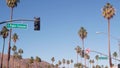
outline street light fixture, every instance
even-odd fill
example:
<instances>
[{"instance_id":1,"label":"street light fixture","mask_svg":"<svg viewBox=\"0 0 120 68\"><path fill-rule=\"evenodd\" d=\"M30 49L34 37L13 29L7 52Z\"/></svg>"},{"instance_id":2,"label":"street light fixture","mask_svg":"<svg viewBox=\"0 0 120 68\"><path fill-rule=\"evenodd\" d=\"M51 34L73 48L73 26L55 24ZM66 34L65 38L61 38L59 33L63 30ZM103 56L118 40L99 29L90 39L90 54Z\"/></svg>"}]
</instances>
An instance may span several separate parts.
<instances>
[{"instance_id":1,"label":"street light fixture","mask_svg":"<svg viewBox=\"0 0 120 68\"><path fill-rule=\"evenodd\" d=\"M119 58L120 56L120 38L114 37L113 35L109 35L112 36L110 37L118 41L119 51ZM107 33L103 32L98 32L97 30L96 34L106 34L107 36Z\"/></svg>"}]
</instances>

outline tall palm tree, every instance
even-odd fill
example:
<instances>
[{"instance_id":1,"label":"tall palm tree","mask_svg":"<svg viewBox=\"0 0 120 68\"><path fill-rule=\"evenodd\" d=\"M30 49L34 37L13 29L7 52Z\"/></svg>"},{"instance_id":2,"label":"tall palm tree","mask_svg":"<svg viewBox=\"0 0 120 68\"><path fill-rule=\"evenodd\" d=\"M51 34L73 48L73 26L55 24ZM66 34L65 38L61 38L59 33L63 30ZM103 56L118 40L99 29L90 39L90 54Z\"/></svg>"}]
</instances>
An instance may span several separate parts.
<instances>
[{"instance_id":1,"label":"tall palm tree","mask_svg":"<svg viewBox=\"0 0 120 68\"><path fill-rule=\"evenodd\" d=\"M18 56L19 62L20 60L21 61L23 52L23 49L20 48L18 51ZM20 61L19 66L20 66L20 64L21 62Z\"/></svg>"},{"instance_id":2,"label":"tall palm tree","mask_svg":"<svg viewBox=\"0 0 120 68\"><path fill-rule=\"evenodd\" d=\"M71 64L71 68L72 68L72 66L73 60L71 58L70 62Z\"/></svg>"},{"instance_id":3,"label":"tall palm tree","mask_svg":"<svg viewBox=\"0 0 120 68\"><path fill-rule=\"evenodd\" d=\"M59 65L57 64L56 63L55 67L58 68Z\"/></svg>"},{"instance_id":4,"label":"tall palm tree","mask_svg":"<svg viewBox=\"0 0 120 68\"><path fill-rule=\"evenodd\" d=\"M13 58L13 68L14 68L14 63L15 53L17 49L17 48L15 44L12 48L13 53L14 51Z\"/></svg>"},{"instance_id":5,"label":"tall palm tree","mask_svg":"<svg viewBox=\"0 0 120 68\"><path fill-rule=\"evenodd\" d=\"M88 59L88 54L85 53L84 57L85 59L85 67L87 67L86 62L87 57Z\"/></svg>"},{"instance_id":6,"label":"tall palm tree","mask_svg":"<svg viewBox=\"0 0 120 68\"><path fill-rule=\"evenodd\" d=\"M110 68L112 68L112 63L111 56L110 43L110 20L115 14L115 10L113 6L109 3L108 3L103 7L103 11L102 14L104 17L105 18L108 20L108 50L109 62Z\"/></svg>"},{"instance_id":7,"label":"tall palm tree","mask_svg":"<svg viewBox=\"0 0 120 68\"><path fill-rule=\"evenodd\" d=\"M32 63L34 63L34 57L31 56L30 60L29 58L30 67L32 68L32 66L33 68Z\"/></svg>"},{"instance_id":8,"label":"tall palm tree","mask_svg":"<svg viewBox=\"0 0 120 68\"><path fill-rule=\"evenodd\" d=\"M13 43L14 41L14 45L12 49L12 50L14 53L14 55L17 49L16 44L17 39L18 41L18 37L17 33L14 33L12 37ZM14 58L15 58L13 54L13 68L14 68Z\"/></svg>"},{"instance_id":9,"label":"tall palm tree","mask_svg":"<svg viewBox=\"0 0 120 68\"><path fill-rule=\"evenodd\" d=\"M108 68L107 64L105 67L106 68Z\"/></svg>"},{"instance_id":10,"label":"tall palm tree","mask_svg":"<svg viewBox=\"0 0 120 68\"><path fill-rule=\"evenodd\" d=\"M113 54L113 58L114 56L116 60L117 56L118 58L117 52L114 52ZM115 63L116 65L116 61L115 59Z\"/></svg>"},{"instance_id":11,"label":"tall palm tree","mask_svg":"<svg viewBox=\"0 0 120 68\"><path fill-rule=\"evenodd\" d=\"M19 55L22 55L23 53L23 49L20 48L18 51Z\"/></svg>"},{"instance_id":12,"label":"tall palm tree","mask_svg":"<svg viewBox=\"0 0 120 68\"><path fill-rule=\"evenodd\" d=\"M67 62L66 62L68 66L68 68L69 68L70 61L68 59Z\"/></svg>"},{"instance_id":13,"label":"tall palm tree","mask_svg":"<svg viewBox=\"0 0 120 68\"><path fill-rule=\"evenodd\" d=\"M14 44L15 45L17 40L19 39L17 33L14 33L12 37Z\"/></svg>"},{"instance_id":14,"label":"tall palm tree","mask_svg":"<svg viewBox=\"0 0 120 68\"><path fill-rule=\"evenodd\" d=\"M41 62L41 60L37 55L35 60L36 62L36 68L39 68L41 66L37 66L39 65L37 64Z\"/></svg>"},{"instance_id":15,"label":"tall palm tree","mask_svg":"<svg viewBox=\"0 0 120 68\"><path fill-rule=\"evenodd\" d=\"M14 59L18 59L18 52L16 50L13 56L14 56ZM15 65L16 61L14 64L14 68L16 68L16 63Z\"/></svg>"},{"instance_id":16,"label":"tall palm tree","mask_svg":"<svg viewBox=\"0 0 120 68\"><path fill-rule=\"evenodd\" d=\"M95 58L97 62L97 66L98 64L99 55L96 55Z\"/></svg>"},{"instance_id":17,"label":"tall palm tree","mask_svg":"<svg viewBox=\"0 0 120 68\"><path fill-rule=\"evenodd\" d=\"M94 63L95 63L93 58L92 63L92 67L94 67Z\"/></svg>"},{"instance_id":18,"label":"tall palm tree","mask_svg":"<svg viewBox=\"0 0 120 68\"><path fill-rule=\"evenodd\" d=\"M87 54L85 54L85 57L88 61L88 68L89 66L89 62L90 56Z\"/></svg>"},{"instance_id":19,"label":"tall palm tree","mask_svg":"<svg viewBox=\"0 0 120 68\"><path fill-rule=\"evenodd\" d=\"M13 12L13 8L18 6L16 5L21 1L19 0L6 0L7 5L10 9L11 7L10 19L12 24ZM10 34L8 46L8 55L7 68L9 68L9 64L10 56L11 44L11 38L12 32L12 28L10 28Z\"/></svg>"},{"instance_id":20,"label":"tall palm tree","mask_svg":"<svg viewBox=\"0 0 120 68\"><path fill-rule=\"evenodd\" d=\"M9 30L4 26L1 31L0 34L2 35L3 39L3 45L2 52L1 63L1 67L0 68L2 68L3 64L3 60L4 50L5 44L5 40L8 36Z\"/></svg>"},{"instance_id":21,"label":"tall palm tree","mask_svg":"<svg viewBox=\"0 0 120 68\"><path fill-rule=\"evenodd\" d=\"M59 68L61 64L61 63L60 59L58 62Z\"/></svg>"},{"instance_id":22,"label":"tall palm tree","mask_svg":"<svg viewBox=\"0 0 120 68\"><path fill-rule=\"evenodd\" d=\"M65 67L65 59L64 58L62 59L63 67Z\"/></svg>"},{"instance_id":23,"label":"tall palm tree","mask_svg":"<svg viewBox=\"0 0 120 68\"><path fill-rule=\"evenodd\" d=\"M75 48L77 55L77 64L78 62L78 54L81 53L82 50L81 50L80 46L78 46Z\"/></svg>"},{"instance_id":24,"label":"tall palm tree","mask_svg":"<svg viewBox=\"0 0 120 68\"><path fill-rule=\"evenodd\" d=\"M52 66L55 60L55 58L53 57L51 58L52 64Z\"/></svg>"},{"instance_id":25,"label":"tall palm tree","mask_svg":"<svg viewBox=\"0 0 120 68\"><path fill-rule=\"evenodd\" d=\"M84 54L86 54L84 53L84 40L87 37L87 32L86 29L83 27L80 28L80 30L78 31L78 33L82 41L82 48L83 48L83 58L84 58L84 62L85 62ZM85 66L86 66L86 65ZM85 68L86 68L86 67Z\"/></svg>"},{"instance_id":26,"label":"tall palm tree","mask_svg":"<svg viewBox=\"0 0 120 68\"><path fill-rule=\"evenodd\" d=\"M91 68L92 60L90 58L89 62L90 64L90 68Z\"/></svg>"}]
</instances>

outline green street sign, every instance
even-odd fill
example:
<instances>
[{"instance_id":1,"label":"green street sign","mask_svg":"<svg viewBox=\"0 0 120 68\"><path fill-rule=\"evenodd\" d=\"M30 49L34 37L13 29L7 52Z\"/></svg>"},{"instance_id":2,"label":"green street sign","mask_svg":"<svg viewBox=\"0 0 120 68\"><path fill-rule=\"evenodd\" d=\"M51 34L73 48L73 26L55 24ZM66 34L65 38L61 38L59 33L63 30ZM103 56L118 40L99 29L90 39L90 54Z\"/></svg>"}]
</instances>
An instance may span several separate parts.
<instances>
[{"instance_id":1,"label":"green street sign","mask_svg":"<svg viewBox=\"0 0 120 68\"><path fill-rule=\"evenodd\" d=\"M15 24L11 23L13 24L8 23L6 26L8 28L18 28L27 29L27 24Z\"/></svg>"},{"instance_id":2,"label":"green street sign","mask_svg":"<svg viewBox=\"0 0 120 68\"><path fill-rule=\"evenodd\" d=\"M99 59L106 60L104 59L108 59L108 57L99 57Z\"/></svg>"}]
</instances>

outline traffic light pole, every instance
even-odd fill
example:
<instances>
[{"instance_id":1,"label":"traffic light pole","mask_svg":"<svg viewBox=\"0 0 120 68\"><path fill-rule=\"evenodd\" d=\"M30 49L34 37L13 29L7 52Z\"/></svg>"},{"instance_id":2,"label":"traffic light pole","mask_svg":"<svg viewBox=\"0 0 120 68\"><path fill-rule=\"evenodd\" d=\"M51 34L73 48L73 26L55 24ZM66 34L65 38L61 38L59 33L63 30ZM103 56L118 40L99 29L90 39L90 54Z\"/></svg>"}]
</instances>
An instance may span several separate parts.
<instances>
[{"instance_id":1,"label":"traffic light pole","mask_svg":"<svg viewBox=\"0 0 120 68\"><path fill-rule=\"evenodd\" d=\"M40 17L37 18L34 18L35 20L30 20L30 19L16 19L16 20L12 20L12 17L11 20L8 20L8 21L3 21L3 22L0 22L0 26L1 24L4 24L9 22L11 22L12 25L12 22L14 22L14 21L34 21L34 30L39 31L40 30ZM10 52L11 51L11 33L12 33L12 28L10 28L10 38L9 38L9 42L8 42L8 59L7 60L9 61L7 62L7 68L9 68ZM37 24L35 25L36 22ZM37 26L37 27L36 26ZM36 28L36 29L35 29Z\"/></svg>"},{"instance_id":2,"label":"traffic light pole","mask_svg":"<svg viewBox=\"0 0 120 68\"><path fill-rule=\"evenodd\" d=\"M89 51L92 52L102 55L103 55L107 57L109 57L109 56L100 52L92 50ZM120 59L117 59L113 57L111 57L111 58L120 62Z\"/></svg>"},{"instance_id":3,"label":"traffic light pole","mask_svg":"<svg viewBox=\"0 0 120 68\"><path fill-rule=\"evenodd\" d=\"M36 20L24 19L15 19L17 20L13 20L11 21L11 20L0 22L0 25L6 23L10 22L19 21L34 21Z\"/></svg>"}]
</instances>

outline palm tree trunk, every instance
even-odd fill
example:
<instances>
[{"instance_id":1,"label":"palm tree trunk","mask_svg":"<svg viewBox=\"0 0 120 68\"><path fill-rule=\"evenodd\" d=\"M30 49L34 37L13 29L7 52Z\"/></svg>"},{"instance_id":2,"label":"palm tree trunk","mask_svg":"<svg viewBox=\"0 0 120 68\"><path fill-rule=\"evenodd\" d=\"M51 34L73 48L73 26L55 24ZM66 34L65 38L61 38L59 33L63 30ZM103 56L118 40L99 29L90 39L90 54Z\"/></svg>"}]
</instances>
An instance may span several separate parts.
<instances>
[{"instance_id":1,"label":"palm tree trunk","mask_svg":"<svg viewBox=\"0 0 120 68\"><path fill-rule=\"evenodd\" d=\"M3 62L3 58L4 52L5 42L5 38L3 38L3 47L2 52L1 63L1 67L0 68L2 68Z\"/></svg>"},{"instance_id":2,"label":"palm tree trunk","mask_svg":"<svg viewBox=\"0 0 120 68\"><path fill-rule=\"evenodd\" d=\"M77 65L78 63L78 52L77 54Z\"/></svg>"},{"instance_id":3,"label":"palm tree trunk","mask_svg":"<svg viewBox=\"0 0 120 68\"><path fill-rule=\"evenodd\" d=\"M90 68L91 68L91 62L90 64Z\"/></svg>"},{"instance_id":4,"label":"palm tree trunk","mask_svg":"<svg viewBox=\"0 0 120 68\"><path fill-rule=\"evenodd\" d=\"M7 64L7 68L9 68L9 64L10 56L11 44L11 40L12 28L10 28L10 34L8 46L8 56L7 60L8 58ZM11 8L11 13L10 18L12 24L13 11L13 8Z\"/></svg>"},{"instance_id":5,"label":"palm tree trunk","mask_svg":"<svg viewBox=\"0 0 120 68\"><path fill-rule=\"evenodd\" d=\"M14 68L14 56L13 58L13 68Z\"/></svg>"},{"instance_id":6,"label":"palm tree trunk","mask_svg":"<svg viewBox=\"0 0 120 68\"><path fill-rule=\"evenodd\" d=\"M86 64L86 57L85 60L85 68L87 67Z\"/></svg>"},{"instance_id":7,"label":"palm tree trunk","mask_svg":"<svg viewBox=\"0 0 120 68\"><path fill-rule=\"evenodd\" d=\"M84 44L84 39L82 39L82 43L84 54L83 53L84 62L85 68L86 68L86 59L84 58L85 56Z\"/></svg>"},{"instance_id":8,"label":"palm tree trunk","mask_svg":"<svg viewBox=\"0 0 120 68\"><path fill-rule=\"evenodd\" d=\"M112 68L112 63L111 56L110 43L110 19L108 19L108 50L109 58L109 62L110 68Z\"/></svg>"}]
</instances>

